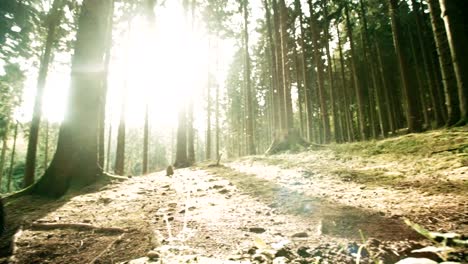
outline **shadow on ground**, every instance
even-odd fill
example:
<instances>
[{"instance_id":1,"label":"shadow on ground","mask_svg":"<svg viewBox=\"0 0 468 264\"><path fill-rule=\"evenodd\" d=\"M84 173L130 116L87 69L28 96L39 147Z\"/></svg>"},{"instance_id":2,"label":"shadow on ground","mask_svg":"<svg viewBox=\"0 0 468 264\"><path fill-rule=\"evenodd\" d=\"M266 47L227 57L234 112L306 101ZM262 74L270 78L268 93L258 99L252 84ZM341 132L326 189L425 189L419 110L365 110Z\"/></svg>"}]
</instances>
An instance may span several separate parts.
<instances>
[{"instance_id":1,"label":"shadow on ground","mask_svg":"<svg viewBox=\"0 0 468 264\"><path fill-rule=\"evenodd\" d=\"M319 198L302 194L264 179L260 179L252 175L246 174L224 166L207 168L207 170L211 173L229 180L241 190L248 194L259 198L273 208L285 213L299 215L320 221L316 221L322 225L317 227L322 234L349 239L360 239L360 229L367 236L383 240L396 241L407 239L417 240L422 238L419 234L414 231L404 224L401 220L389 218L371 210L335 204L326 201Z\"/></svg>"}]
</instances>

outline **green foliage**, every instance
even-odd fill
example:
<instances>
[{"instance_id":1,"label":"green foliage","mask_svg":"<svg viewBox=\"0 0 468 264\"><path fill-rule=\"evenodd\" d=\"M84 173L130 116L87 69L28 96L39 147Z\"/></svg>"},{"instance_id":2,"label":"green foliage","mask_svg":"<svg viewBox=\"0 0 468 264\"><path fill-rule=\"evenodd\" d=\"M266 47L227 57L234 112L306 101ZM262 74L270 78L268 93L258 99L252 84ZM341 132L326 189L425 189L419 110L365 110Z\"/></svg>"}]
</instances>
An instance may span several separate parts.
<instances>
[{"instance_id":1,"label":"green foliage","mask_svg":"<svg viewBox=\"0 0 468 264\"><path fill-rule=\"evenodd\" d=\"M420 234L433 242L436 246L431 246L416 250L412 252L431 252L436 254L445 261L452 260L463 261L467 259L453 259L457 258L454 253L463 252L468 246L468 238L462 235L454 233L448 233L432 232L415 223L411 222L409 219L405 219L405 223L413 229Z\"/></svg>"},{"instance_id":2,"label":"green foliage","mask_svg":"<svg viewBox=\"0 0 468 264\"><path fill-rule=\"evenodd\" d=\"M21 57L27 58L33 54L31 50L32 39L30 34L36 32L37 28L41 26L45 14L39 11L38 1L30 0L21 1L13 0L2 0L0 3L0 45L2 48L0 51L0 59L6 61L11 61L12 58Z\"/></svg>"},{"instance_id":3,"label":"green foliage","mask_svg":"<svg viewBox=\"0 0 468 264\"><path fill-rule=\"evenodd\" d=\"M201 10L201 14L207 26L209 33L214 34L218 34L223 37L238 37L237 32L237 23L231 24L234 19L234 15L237 11L239 5L238 1L228 0L229 1L221 0L208 0L204 1L200 8Z\"/></svg>"},{"instance_id":4,"label":"green foliage","mask_svg":"<svg viewBox=\"0 0 468 264\"><path fill-rule=\"evenodd\" d=\"M0 138L6 133L7 125L12 118L14 110L17 107L21 104L21 101L23 86L25 79L25 75L18 64L7 64L4 68L5 74L0 76Z\"/></svg>"}]
</instances>

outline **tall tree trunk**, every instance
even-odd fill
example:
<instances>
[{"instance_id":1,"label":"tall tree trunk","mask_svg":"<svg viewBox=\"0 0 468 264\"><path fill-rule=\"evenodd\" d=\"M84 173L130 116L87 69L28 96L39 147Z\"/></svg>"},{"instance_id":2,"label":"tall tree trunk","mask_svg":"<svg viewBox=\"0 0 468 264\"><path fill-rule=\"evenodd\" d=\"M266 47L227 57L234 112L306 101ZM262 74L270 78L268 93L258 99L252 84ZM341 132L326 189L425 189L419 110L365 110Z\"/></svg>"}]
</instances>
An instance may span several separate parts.
<instances>
[{"instance_id":1,"label":"tall tree trunk","mask_svg":"<svg viewBox=\"0 0 468 264\"><path fill-rule=\"evenodd\" d=\"M111 151L112 127L112 119L110 119L108 131L107 148L106 165L106 171L110 171L110 163Z\"/></svg>"},{"instance_id":2,"label":"tall tree trunk","mask_svg":"<svg viewBox=\"0 0 468 264\"><path fill-rule=\"evenodd\" d=\"M106 47L105 60L104 65L105 63L105 70L102 76L102 80L103 90L101 101L101 106L99 114L99 145L98 143L99 151L98 158L99 166L104 170L105 156L105 129L107 97L108 85L108 78L109 66L111 58L112 41L113 23L113 16L111 15L109 18L109 27L107 31ZM112 0L110 13L113 14L114 8L114 0Z\"/></svg>"},{"instance_id":3,"label":"tall tree trunk","mask_svg":"<svg viewBox=\"0 0 468 264\"><path fill-rule=\"evenodd\" d=\"M425 124L427 128L430 128L431 122L429 116L428 108L426 100L426 95L423 90L424 86L423 81L423 77L421 76L421 72L419 68L415 65L414 70L416 74L417 85L419 92L420 105L424 120L424 124ZM413 57L415 61L419 60L416 53L416 47L415 47L413 38L412 33L409 29L408 32L410 43L410 49Z\"/></svg>"},{"instance_id":4,"label":"tall tree trunk","mask_svg":"<svg viewBox=\"0 0 468 264\"><path fill-rule=\"evenodd\" d=\"M350 45L351 59L351 71L352 71L354 87L356 96L358 115L358 121L361 140L367 140L366 125L365 106L363 90L360 83L359 75L358 75L356 62L357 58L355 51L354 40L353 35L353 31L349 15L348 5L345 3L345 9L346 23L347 33Z\"/></svg>"},{"instance_id":5,"label":"tall tree trunk","mask_svg":"<svg viewBox=\"0 0 468 264\"><path fill-rule=\"evenodd\" d=\"M350 93L346 90L348 90L346 86L345 65L343 52L342 49L342 45L341 41L339 28L339 24L337 22L336 27L338 42L338 48L340 59L341 78L342 82L342 90L344 105L343 110L344 108L345 121L347 125L348 131L347 129L348 141L350 142L354 141L355 137L354 132L354 128L350 111L350 99L347 95Z\"/></svg>"},{"instance_id":6,"label":"tall tree trunk","mask_svg":"<svg viewBox=\"0 0 468 264\"><path fill-rule=\"evenodd\" d=\"M446 33L444 26L444 22L441 17L441 13L438 0L428 0L432 29L436 45L443 85L444 88L445 100L447 111L447 116L446 125L451 126L457 123L461 119L458 94L456 78L455 75Z\"/></svg>"},{"instance_id":7,"label":"tall tree trunk","mask_svg":"<svg viewBox=\"0 0 468 264\"><path fill-rule=\"evenodd\" d=\"M247 150L249 155L255 155L256 151L254 141L254 123L255 119L253 107L253 97L255 96L255 92L252 91L251 82L250 64L249 45L248 20L248 14L247 10L248 2L249 1L245 0L242 5L243 5L244 25L244 57L245 61L244 70L244 74L246 89L246 101L247 105L246 126L247 146Z\"/></svg>"},{"instance_id":8,"label":"tall tree trunk","mask_svg":"<svg viewBox=\"0 0 468 264\"><path fill-rule=\"evenodd\" d=\"M177 140L176 155L174 165L174 167L179 168L184 168L190 166L187 156L187 126L186 128L187 121L186 110L184 105L181 105L179 111L178 117Z\"/></svg>"},{"instance_id":9,"label":"tall tree trunk","mask_svg":"<svg viewBox=\"0 0 468 264\"><path fill-rule=\"evenodd\" d=\"M420 51L423 63L423 67L430 97L434 115L435 125L437 127L441 127L444 123L444 119L442 111L442 103L437 96L437 81L431 69L430 61L428 53L428 48L424 38L423 31L424 31L423 24L423 20L421 12L423 12L420 8L419 4L416 0L412 0L412 5L415 13L416 29L417 38Z\"/></svg>"},{"instance_id":10,"label":"tall tree trunk","mask_svg":"<svg viewBox=\"0 0 468 264\"><path fill-rule=\"evenodd\" d=\"M383 63L382 58L380 43L376 43L375 47L377 56L378 67L382 85L382 93L384 98L384 102L385 112L387 113L387 117L389 125L389 129L392 134L394 134L396 130L397 125L396 124L395 115L395 111L389 94L390 92L388 88L388 81L386 77L385 71Z\"/></svg>"},{"instance_id":11,"label":"tall tree trunk","mask_svg":"<svg viewBox=\"0 0 468 264\"><path fill-rule=\"evenodd\" d=\"M285 129L290 132L294 127L292 106L291 89L291 85L289 67L288 50L289 52L288 43L288 35L287 31L288 25L288 10L285 3L285 0L279 0L280 27L281 50L282 70L283 82L283 86L286 116Z\"/></svg>"},{"instance_id":12,"label":"tall tree trunk","mask_svg":"<svg viewBox=\"0 0 468 264\"><path fill-rule=\"evenodd\" d=\"M188 120L187 127L187 150L188 160L191 166L194 164L196 159L195 156L195 142L194 119L194 103L193 96L190 96L190 98L188 103L187 122ZM194 0L190 2L191 6L191 26L192 34L195 30L195 21L196 1Z\"/></svg>"},{"instance_id":13,"label":"tall tree trunk","mask_svg":"<svg viewBox=\"0 0 468 264\"><path fill-rule=\"evenodd\" d=\"M44 45L44 49L40 65L37 83L37 88L32 119L30 127L28 145L26 157L25 170L23 181L23 186L28 187L34 183L36 164L36 157L40 123L42 112L42 104L45 85L54 42L56 37L55 34L56 28L60 21L62 11L63 1L61 0L54 0L51 10L47 17L47 37Z\"/></svg>"},{"instance_id":14,"label":"tall tree trunk","mask_svg":"<svg viewBox=\"0 0 468 264\"><path fill-rule=\"evenodd\" d=\"M145 110L145 117L144 126L143 145L142 165L142 174L147 174L148 172L148 154L149 134L149 107L147 102L146 101Z\"/></svg>"},{"instance_id":15,"label":"tall tree trunk","mask_svg":"<svg viewBox=\"0 0 468 264\"><path fill-rule=\"evenodd\" d=\"M295 67L296 67L294 72L296 73L297 90L298 98L297 104L299 109L299 117L300 135L303 136L306 134L305 131L304 110L303 112L304 93L304 90L302 78L299 70L301 67L299 60L299 57L296 44L294 42L293 54L294 52ZM295 35L295 31L294 34L292 35Z\"/></svg>"},{"instance_id":16,"label":"tall tree trunk","mask_svg":"<svg viewBox=\"0 0 468 264\"><path fill-rule=\"evenodd\" d=\"M444 20L448 41L451 53L454 70L457 82L461 118L457 125L464 125L468 123L468 48L468 34L466 28L468 22L466 9L467 5L466 0L439 0L441 9L441 13Z\"/></svg>"},{"instance_id":17,"label":"tall tree trunk","mask_svg":"<svg viewBox=\"0 0 468 264\"><path fill-rule=\"evenodd\" d=\"M44 141L44 170L47 168L49 160L49 124L48 120L45 120L44 133L45 140Z\"/></svg>"},{"instance_id":18,"label":"tall tree trunk","mask_svg":"<svg viewBox=\"0 0 468 264\"><path fill-rule=\"evenodd\" d=\"M273 123L273 131L276 132L279 130L280 126L279 96L278 94L279 84L278 79L277 62L275 42L273 38L273 34L271 17L270 8L267 0L264 0L263 3L264 3L266 22L267 24L268 42L269 51L270 55L271 81L272 106L273 112L272 111L273 120L272 125Z\"/></svg>"},{"instance_id":19,"label":"tall tree trunk","mask_svg":"<svg viewBox=\"0 0 468 264\"><path fill-rule=\"evenodd\" d=\"M102 168L98 167L98 116L95 114L99 112L103 90L102 83L102 75L105 68L104 63L104 57L106 49L106 42L109 19L112 4L110 0L84 0L82 6L79 20L74 53L72 61L72 72L68 106L64 120L60 128L57 149L50 165L43 176L34 186L32 190L38 194L50 196L62 196L70 186L77 188L93 183L102 172ZM96 71L82 71L89 68L98 70ZM86 124L85 129L82 124Z\"/></svg>"},{"instance_id":20,"label":"tall tree trunk","mask_svg":"<svg viewBox=\"0 0 468 264\"><path fill-rule=\"evenodd\" d=\"M367 14L364 2L360 0L360 15L362 22L363 29L363 33L362 44L364 52L364 64L367 69L369 69L370 73L371 84L369 86L369 101L371 106L370 111L372 116L376 108L379 122L380 133L382 137L386 137L388 129L387 122L383 113L384 110L382 109L383 101L382 91L378 81L376 70L378 68L372 58L376 58L375 57L374 49L372 48L373 44L371 42L367 24ZM374 122L370 122L372 131L375 135L375 126Z\"/></svg>"},{"instance_id":21,"label":"tall tree trunk","mask_svg":"<svg viewBox=\"0 0 468 264\"><path fill-rule=\"evenodd\" d=\"M187 135L187 150L188 160L191 165L195 163L196 158L195 157L194 139L195 137L194 128L193 123L194 125L194 117L193 113L194 103L192 98L189 99L188 107L188 111L187 116L188 120L187 127L188 130Z\"/></svg>"},{"instance_id":22,"label":"tall tree trunk","mask_svg":"<svg viewBox=\"0 0 468 264\"><path fill-rule=\"evenodd\" d=\"M2 182L4 174L4 170L6 155L6 151L8 147L8 138L9 126L9 122L7 121L5 125L5 131L2 138L2 150L0 156L0 189L1 191Z\"/></svg>"},{"instance_id":23,"label":"tall tree trunk","mask_svg":"<svg viewBox=\"0 0 468 264\"><path fill-rule=\"evenodd\" d=\"M128 78L127 74L128 70L127 68L123 77L124 78L123 82L121 102L121 107L119 123L117 134L117 141L115 163L114 170L117 175L124 175L125 171L125 163L126 141L126 101L128 90ZM128 65L129 61L129 48L127 45L125 53L125 65L129 66ZM127 37L129 42L131 30L131 19L127 23Z\"/></svg>"},{"instance_id":24,"label":"tall tree trunk","mask_svg":"<svg viewBox=\"0 0 468 264\"><path fill-rule=\"evenodd\" d=\"M279 121L279 125L277 129L277 133L276 137L286 133L287 127L287 114L285 102L284 85L285 79L284 81L283 70L284 67L282 57L282 51L280 17L280 13L278 5L277 0L272 0L272 5L274 12L274 21L275 51L276 63L277 83L277 93L278 103Z\"/></svg>"},{"instance_id":25,"label":"tall tree trunk","mask_svg":"<svg viewBox=\"0 0 468 264\"><path fill-rule=\"evenodd\" d=\"M10 192L11 190L11 185L14 167L15 161L16 150L18 131L19 121L16 121L14 132L14 136L12 150L10 160L10 164L8 177L7 184L7 192Z\"/></svg>"},{"instance_id":26,"label":"tall tree trunk","mask_svg":"<svg viewBox=\"0 0 468 264\"><path fill-rule=\"evenodd\" d=\"M399 0L389 0L390 8L390 13L394 44L399 63L400 74L406 105L406 115L408 127L410 133L422 131L422 122L420 113L419 108L419 104L418 100L419 96L418 90L410 85L410 73L408 59L404 54L404 50L401 41L402 37L400 17L398 11Z\"/></svg>"},{"instance_id":27,"label":"tall tree trunk","mask_svg":"<svg viewBox=\"0 0 468 264\"><path fill-rule=\"evenodd\" d=\"M313 9L312 1L310 0L308 1L310 14L310 20L311 34L313 46L314 55L313 55L317 72L318 92L320 105L321 115L323 130L323 136L322 134L323 143L328 143L330 140L330 124L327 106L326 99L324 79L323 72L323 66L322 55L320 43L320 35L318 29L318 22Z\"/></svg>"},{"instance_id":28,"label":"tall tree trunk","mask_svg":"<svg viewBox=\"0 0 468 264\"><path fill-rule=\"evenodd\" d=\"M312 116L313 118L312 107L311 88L307 76L307 63L305 51L306 47L304 39L305 39L305 32L303 24L304 24L303 17L302 9L300 0L295 0L295 5L298 16L299 21L300 33L299 42L301 50L300 62L301 66L301 72L303 84L303 88L304 100L306 116L306 137L310 142L314 138L313 129L313 123Z\"/></svg>"},{"instance_id":29,"label":"tall tree trunk","mask_svg":"<svg viewBox=\"0 0 468 264\"><path fill-rule=\"evenodd\" d=\"M330 31L329 33L330 22L328 16L328 10L327 3L329 1L324 1L323 10L324 10L324 14L326 21L324 26L325 48L327 59L327 66L329 86L329 92L331 111L332 115L333 123L334 138L336 142L341 142L342 140L341 128L338 119L338 112L337 106L335 101L336 97L336 88L333 73L333 66L332 68L333 61L331 60L330 47Z\"/></svg>"},{"instance_id":30,"label":"tall tree trunk","mask_svg":"<svg viewBox=\"0 0 468 264\"><path fill-rule=\"evenodd\" d=\"M209 67L208 66L208 70L207 91L207 118L206 139L206 151L205 156L206 154L206 160L210 160L211 158L211 148L212 150L211 141L212 140L211 133L211 107L212 109L211 103L212 105L211 98L211 75Z\"/></svg>"}]
</instances>

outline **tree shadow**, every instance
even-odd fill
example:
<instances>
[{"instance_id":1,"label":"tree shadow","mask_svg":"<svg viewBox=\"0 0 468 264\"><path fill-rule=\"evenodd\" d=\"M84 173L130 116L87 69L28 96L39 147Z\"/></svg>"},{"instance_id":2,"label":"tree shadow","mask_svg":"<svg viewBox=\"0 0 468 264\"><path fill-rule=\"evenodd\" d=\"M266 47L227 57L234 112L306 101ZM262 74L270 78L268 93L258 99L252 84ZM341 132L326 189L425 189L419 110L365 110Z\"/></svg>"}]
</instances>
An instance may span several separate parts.
<instances>
[{"instance_id":1,"label":"tree shadow","mask_svg":"<svg viewBox=\"0 0 468 264\"><path fill-rule=\"evenodd\" d=\"M208 171L229 180L241 190L252 196L258 197L265 203L283 213L298 215L305 217L311 222L322 223L316 228L320 229L321 234L326 235L350 239L361 239L360 230L367 236L383 240L396 241L407 239L418 240L424 238L409 227L400 219L395 219L384 216L373 210L342 205L312 196L303 194L284 186L279 185L270 181L258 178L254 175L242 173L233 169L225 167L220 167L216 168L209 168Z\"/></svg>"},{"instance_id":2,"label":"tree shadow","mask_svg":"<svg viewBox=\"0 0 468 264\"><path fill-rule=\"evenodd\" d=\"M14 246L14 236L25 224L34 222L44 217L50 213L55 211L71 200L75 196L97 192L99 192L103 186L107 185L110 181L106 178L95 183L80 190L71 190L62 197L57 199L34 195L25 195L9 199L5 204L6 221L5 226L5 232L0 237L0 264L3 258L7 258L13 254Z\"/></svg>"}]
</instances>

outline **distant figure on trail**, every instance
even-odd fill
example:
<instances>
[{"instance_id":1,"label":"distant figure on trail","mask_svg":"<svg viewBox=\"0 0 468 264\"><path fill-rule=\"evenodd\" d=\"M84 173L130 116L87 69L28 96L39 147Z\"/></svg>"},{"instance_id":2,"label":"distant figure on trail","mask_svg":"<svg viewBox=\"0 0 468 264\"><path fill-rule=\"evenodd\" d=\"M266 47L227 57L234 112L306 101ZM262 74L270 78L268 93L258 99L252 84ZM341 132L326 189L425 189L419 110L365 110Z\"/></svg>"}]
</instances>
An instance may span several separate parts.
<instances>
[{"instance_id":1,"label":"distant figure on trail","mask_svg":"<svg viewBox=\"0 0 468 264\"><path fill-rule=\"evenodd\" d=\"M169 165L166 170L166 176L172 176L174 173L173 167L170 165Z\"/></svg>"}]
</instances>

